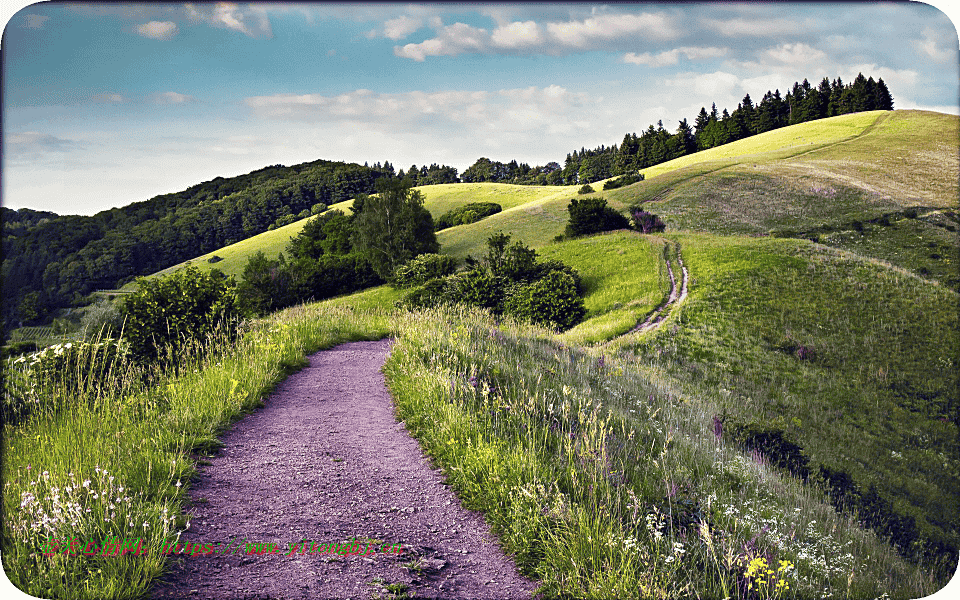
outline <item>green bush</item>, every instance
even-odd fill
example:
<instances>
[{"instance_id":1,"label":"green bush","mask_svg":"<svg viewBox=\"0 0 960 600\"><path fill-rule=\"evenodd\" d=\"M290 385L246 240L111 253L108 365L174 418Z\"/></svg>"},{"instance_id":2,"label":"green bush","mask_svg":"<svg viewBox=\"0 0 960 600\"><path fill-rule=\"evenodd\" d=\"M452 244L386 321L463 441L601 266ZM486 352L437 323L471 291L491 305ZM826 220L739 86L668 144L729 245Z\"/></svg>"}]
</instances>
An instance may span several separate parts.
<instances>
[{"instance_id":1,"label":"green bush","mask_svg":"<svg viewBox=\"0 0 960 600\"><path fill-rule=\"evenodd\" d=\"M584 184L578 191L578 194L582 194L580 195L592 193L595 191L593 187L588 184Z\"/></svg>"},{"instance_id":2,"label":"green bush","mask_svg":"<svg viewBox=\"0 0 960 600\"><path fill-rule=\"evenodd\" d=\"M564 330L568 329L580 321L586 313L583 300L578 293L577 284L571 275L559 270L554 270L533 283L518 287L505 302L505 312L517 318L539 324Z\"/></svg>"},{"instance_id":3,"label":"green bush","mask_svg":"<svg viewBox=\"0 0 960 600\"><path fill-rule=\"evenodd\" d=\"M447 300L446 290L448 285L444 278L430 279L422 285L414 289L398 302L398 306L412 310L435 307L441 304Z\"/></svg>"},{"instance_id":4,"label":"green bush","mask_svg":"<svg viewBox=\"0 0 960 600\"><path fill-rule=\"evenodd\" d=\"M642 174L634 173L632 174L626 174L614 179L609 180L605 182L603 188L604 190L615 189L644 180L644 176Z\"/></svg>"},{"instance_id":5,"label":"green bush","mask_svg":"<svg viewBox=\"0 0 960 600\"><path fill-rule=\"evenodd\" d=\"M138 290L125 298L121 310L126 320L125 332L133 357L139 361L154 361L167 356L176 358L185 347L196 343L205 344L207 338L217 332L231 336L236 330L240 315L236 290L217 270L204 274L192 266L166 277L150 279L142 278L138 279Z\"/></svg>"},{"instance_id":6,"label":"green bush","mask_svg":"<svg viewBox=\"0 0 960 600\"><path fill-rule=\"evenodd\" d=\"M583 199L572 199L568 206L569 220L565 230L565 235L570 238L598 233L604 231L630 228L629 220L617 211L607 206L605 198L585 198Z\"/></svg>"},{"instance_id":7,"label":"green bush","mask_svg":"<svg viewBox=\"0 0 960 600\"><path fill-rule=\"evenodd\" d=\"M504 282L501 277L496 276L482 268L476 268L452 276L447 279L447 296L451 302L459 302L491 310L495 312L501 312L502 306Z\"/></svg>"},{"instance_id":8,"label":"green bush","mask_svg":"<svg viewBox=\"0 0 960 600\"><path fill-rule=\"evenodd\" d=\"M469 224L480 220L491 215L496 214L502 211L501 205L495 203L484 202L482 203L469 203L451 210L445 213L438 218L435 223L435 230L439 231L443 229L463 224Z\"/></svg>"},{"instance_id":9,"label":"green bush","mask_svg":"<svg viewBox=\"0 0 960 600\"><path fill-rule=\"evenodd\" d=\"M397 269L394 274L392 283L395 288L405 288L422 285L430 280L452 274L457 263L453 257L432 253L418 255Z\"/></svg>"}]
</instances>

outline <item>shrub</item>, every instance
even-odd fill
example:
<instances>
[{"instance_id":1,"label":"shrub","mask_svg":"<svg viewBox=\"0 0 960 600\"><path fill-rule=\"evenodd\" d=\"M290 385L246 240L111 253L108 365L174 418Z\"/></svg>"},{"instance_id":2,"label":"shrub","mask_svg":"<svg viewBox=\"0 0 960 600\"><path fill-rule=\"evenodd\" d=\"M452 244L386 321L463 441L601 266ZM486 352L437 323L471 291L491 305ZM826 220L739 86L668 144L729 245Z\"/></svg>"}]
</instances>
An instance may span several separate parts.
<instances>
[{"instance_id":1,"label":"shrub","mask_svg":"<svg viewBox=\"0 0 960 600\"><path fill-rule=\"evenodd\" d=\"M619 188L628 185L644 180L644 175L637 173L630 174L626 174L614 179L609 180L604 183L603 189L606 190Z\"/></svg>"},{"instance_id":2,"label":"shrub","mask_svg":"<svg viewBox=\"0 0 960 600\"><path fill-rule=\"evenodd\" d=\"M634 229L642 233L664 232L666 226L657 215L635 208L631 212Z\"/></svg>"},{"instance_id":3,"label":"shrub","mask_svg":"<svg viewBox=\"0 0 960 600\"><path fill-rule=\"evenodd\" d=\"M411 310L434 307L442 303L446 300L446 294L447 284L445 279L441 278L437 278L428 281L413 290L397 303L399 306Z\"/></svg>"},{"instance_id":4,"label":"shrub","mask_svg":"<svg viewBox=\"0 0 960 600\"><path fill-rule=\"evenodd\" d=\"M568 329L580 321L586 313L583 300L578 294L577 285L572 276L562 271L555 270L533 283L521 286L512 293L505 303L505 312L519 319L563 330Z\"/></svg>"},{"instance_id":5,"label":"shrub","mask_svg":"<svg viewBox=\"0 0 960 600\"><path fill-rule=\"evenodd\" d=\"M451 210L445 213L438 218L435 223L435 230L439 231L443 229L463 224L469 224L498 213L502 211L501 205L494 203L484 202L486 203L469 203Z\"/></svg>"},{"instance_id":6,"label":"shrub","mask_svg":"<svg viewBox=\"0 0 960 600\"><path fill-rule=\"evenodd\" d=\"M81 330L84 337L99 336L119 335L123 324L123 318L117 303L106 300L101 300L87 309L80 321Z\"/></svg>"},{"instance_id":7,"label":"shrub","mask_svg":"<svg viewBox=\"0 0 960 600\"><path fill-rule=\"evenodd\" d=\"M495 312L501 312L502 308L503 292L504 283L501 278L496 276L482 268L476 268L452 276L447 279L447 297L452 301L489 309Z\"/></svg>"},{"instance_id":8,"label":"shrub","mask_svg":"<svg viewBox=\"0 0 960 600\"><path fill-rule=\"evenodd\" d=\"M580 195L592 193L595 191L593 187L588 184L584 184L578 191L578 194L582 194Z\"/></svg>"},{"instance_id":9,"label":"shrub","mask_svg":"<svg viewBox=\"0 0 960 600\"><path fill-rule=\"evenodd\" d=\"M607 206L605 198L586 198L579 200L574 198L568 206L569 220L564 234L570 238L579 236L588 235L604 231L628 228L630 223L622 214Z\"/></svg>"},{"instance_id":10,"label":"shrub","mask_svg":"<svg viewBox=\"0 0 960 600\"><path fill-rule=\"evenodd\" d=\"M425 284L427 281L445 276L453 273L456 263L453 257L432 253L418 255L396 269L392 283L395 288L406 288Z\"/></svg>"},{"instance_id":11,"label":"shrub","mask_svg":"<svg viewBox=\"0 0 960 600\"><path fill-rule=\"evenodd\" d=\"M129 342L133 357L140 361L153 361L165 356L177 357L186 344L201 342L219 330L232 336L238 326L239 310L236 291L218 270L203 274L193 266L166 277L152 279L142 278L138 280L138 291L125 297L121 310L126 319L125 336Z\"/></svg>"}]
</instances>

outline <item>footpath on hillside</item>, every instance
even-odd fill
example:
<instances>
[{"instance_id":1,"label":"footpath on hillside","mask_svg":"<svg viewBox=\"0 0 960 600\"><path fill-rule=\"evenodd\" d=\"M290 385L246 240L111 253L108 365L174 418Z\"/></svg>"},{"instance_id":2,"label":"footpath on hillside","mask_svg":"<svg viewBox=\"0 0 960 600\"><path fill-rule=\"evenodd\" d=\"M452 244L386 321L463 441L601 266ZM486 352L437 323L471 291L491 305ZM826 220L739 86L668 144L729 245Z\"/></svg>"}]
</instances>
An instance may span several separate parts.
<instances>
[{"instance_id":1,"label":"footpath on hillside","mask_svg":"<svg viewBox=\"0 0 960 600\"><path fill-rule=\"evenodd\" d=\"M671 288L667 299L642 321L627 333L641 333L659 328L672 311L675 306L683 302L687 295L689 274L687 268L683 264L679 243L674 243L672 247L670 242L666 242L664 249L664 260L670 281ZM671 263L675 259L682 273L681 283L678 290L677 279Z\"/></svg>"},{"instance_id":2,"label":"footpath on hillside","mask_svg":"<svg viewBox=\"0 0 960 600\"><path fill-rule=\"evenodd\" d=\"M432 469L417 443L395 417L392 400L380 370L390 351L390 341L348 343L310 356L310 366L286 379L260 409L239 422L221 438L225 445L201 470L191 490L191 524L171 558L172 567L152 590L152 598L248 598L267 599L400 597L402 593L418 598L531 598L538 584L519 575L513 561L500 550L481 514L464 509L437 470ZM197 556L186 554L186 543L201 543Z\"/></svg>"}]
</instances>

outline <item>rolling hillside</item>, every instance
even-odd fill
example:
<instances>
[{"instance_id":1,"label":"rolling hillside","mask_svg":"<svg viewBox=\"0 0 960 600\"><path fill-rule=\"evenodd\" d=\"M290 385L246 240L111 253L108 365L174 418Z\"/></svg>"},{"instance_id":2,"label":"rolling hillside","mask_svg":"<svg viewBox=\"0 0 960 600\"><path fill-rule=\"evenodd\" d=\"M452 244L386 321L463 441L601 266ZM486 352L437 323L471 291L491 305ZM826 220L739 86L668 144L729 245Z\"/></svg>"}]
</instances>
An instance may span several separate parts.
<instances>
[{"instance_id":1,"label":"rolling hillside","mask_svg":"<svg viewBox=\"0 0 960 600\"><path fill-rule=\"evenodd\" d=\"M670 231L694 231L755 236L769 235L809 239L885 261L956 288L960 281L957 277L958 159L958 120L955 116L919 111L876 111L840 116L783 128L667 162L645 171L645 180L623 188L602 192L602 181L592 185L613 206L622 209L641 202L664 219ZM541 187L488 183L424 185L425 205L435 217L460 204L471 202L498 202L505 210L479 222L444 230L438 234L444 253L460 258L481 254L487 236L501 230L535 248L544 247L563 231L567 218L566 207L578 187ZM240 274L248 255L259 250L274 257L302 227L302 220L161 271L165 274L189 264L205 269L215 267L229 274ZM225 259L213 265L207 261L215 255ZM346 211L349 201L330 207Z\"/></svg>"}]
</instances>

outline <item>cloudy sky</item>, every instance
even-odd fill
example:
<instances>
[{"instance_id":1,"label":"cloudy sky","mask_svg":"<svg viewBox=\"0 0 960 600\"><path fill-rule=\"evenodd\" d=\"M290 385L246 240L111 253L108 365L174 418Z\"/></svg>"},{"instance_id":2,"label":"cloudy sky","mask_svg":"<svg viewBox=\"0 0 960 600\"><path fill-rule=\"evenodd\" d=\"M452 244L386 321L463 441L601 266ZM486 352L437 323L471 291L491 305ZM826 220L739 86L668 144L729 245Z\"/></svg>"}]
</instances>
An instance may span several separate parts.
<instances>
[{"instance_id":1,"label":"cloudy sky","mask_svg":"<svg viewBox=\"0 0 960 600\"><path fill-rule=\"evenodd\" d=\"M886 81L898 109L918 108L958 114L958 37L952 21L936 7L917 3L783 3L472 5L447 4L33 4L3 4L3 205L83 215L276 163L288 165L319 159L392 163L398 168L437 162L464 169L481 156L539 164L563 159L570 150L618 143L626 132L638 132L660 119L671 132L682 117L692 121L701 106L734 109L747 92L757 102L767 90L787 91L794 81L840 77L848 83L860 72Z\"/></svg>"}]
</instances>

